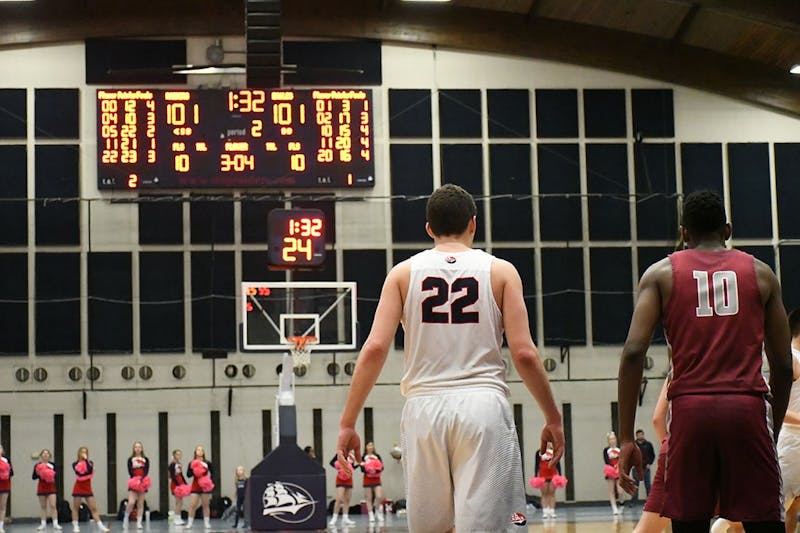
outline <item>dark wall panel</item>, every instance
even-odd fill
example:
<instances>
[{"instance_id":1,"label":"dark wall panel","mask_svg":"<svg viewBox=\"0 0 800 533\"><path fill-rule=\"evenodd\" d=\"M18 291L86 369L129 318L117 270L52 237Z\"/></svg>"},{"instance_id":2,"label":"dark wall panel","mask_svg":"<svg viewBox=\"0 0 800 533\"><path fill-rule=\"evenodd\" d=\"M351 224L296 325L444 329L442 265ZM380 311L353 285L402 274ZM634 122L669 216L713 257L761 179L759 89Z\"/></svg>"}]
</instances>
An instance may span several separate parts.
<instances>
[{"instance_id":1,"label":"dark wall panel","mask_svg":"<svg viewBox=\"0 0 800 533\"><path fill-rule=\"evenodd\" d=\"M736 246L737 249L752 255L757 259L763 262L772 268L774 272L776 267L775 258L775 249L771 246Z\"/></svg>"},{"instance_id":2,"label":"dark wall panel","mask_svg":"<svg viewBox=\"0 0 800 533\"><path fill-rule=\"evenodd\" d=\"M417 137L428 138L432 137L431 102L431 91L427 89L389 89L389 119L390 137L397 138Z\"/></svg>"},{"instance_id":3,"label":"dark wall panel","mask_svg":"<svg viewBox=\"0 0 800 533\"><path fill-rule=\"evenodd\" d=\"M483 196L483 166L482 147L478 144L446 144L441 146L440 160L441 164L441 180L443 184L452 183L462 187L473 196ZM485 233L486 219L482 200L476 200L476 220L477 224L475 238L476 243L485 241Z\"/></svg>"},{"instance_id":4,"label":"dark wall panel","mask_svg":"<svg viewBox=\"0 0 800 533\"><path fill-rule=\"evenodd\" d=\"M370 331L381 290L387 273L386 256L385 250L344 250L343 255L343 279L357 282L358 300L357 318L359 323L358 331L361 342L365 341Z\"/></svg>"},{"instance_id":5,"label":"dark wall panel","mask_svg":"<svg viewBox=\"0 0 800 533\"><path fill-rule=\"evenodd\" d=\"M626 122L626 102L624 89L587 89L583 90L584 108L585 136L589 138L617 138L626 137L627 133Z\"/></svg>"},{"instance_id":6,"label":"dark wall panel","mask_svg":"<svg viewBox=\"0 0 800 533\"><path fill-rule=\"evenodd\" d=\"M490 168L490 195L530 195L532 190L531 175L531 159L530 144L494 144L489 146ZM533 216L531 199L498 198L491 201L492 219L491 228L493 242L521 241L533 241Z\"/></svg>"},{"instance_id":7,"label":"dark wall panel","mask_svg":"<svg viewBox=\"0 0 800 533\"><path fill-rule=\"evenodd\" d=\"M211 200L195 199L190 203L190 227L192 244L230 244L234 243L233 226L233 203L230 195Z\"/></svg>"},{"instance_id":8,"label":"dark wall panel","mask_svg":"<svg viewBox=\"0 0 800 533\"><path fill-rule=\"evenodd\" d=\"M481 116L482 112L480 90L443 89L438 91L439 101L439 121L441 138L481 138Z\"/></svg>"},{"instance_id":9,"label":"dark wall panel","mask_svg":"<svg viewBox=\"0 0 800 533\"><path fill-rule=\"evenodd\" d=\"M0 138L6 139L13 138L24 139L27 135L27 114L26 89L21 89L10 88L6 89L0 89Z\"/></svg>"},{"instance_id":10,"label":"dark wall panel","mask_svg":"<svg viewBox=\"0 0 800 533\"><path fill-rule=\"evenodd\" d=\"M641 135L644 139L655 138L665 138L674 137L674 126L673 93L672 89L635 89L631 90L632 102L633 136Z\"/></svg>"},{"instance_id":11,"label":"dark wall panel","mask_svg":"<svg viewBox=\"0 0 800 533\"><path fill-rule=\"evenodd\" d=\"M74 245L80 242L79 214L81 209L77 200L79 192L79 145L38 145L35 149L35 196L39 199L36 203L36 245Z\"/></svg>"},{"instance_id":12,"label":"dark wall panel","mask_svg":"<svg viewBox=\"0 0 800 533\"><path fill-rule=\"evenodd\" d=\"M728 215L733 225L733 233L736 238L772 238L772 230L769 155L767 143L729 143L728 148L728 155L731 211Z\"/></svg>"},{"instance_id":13,"label":"dark wall panel","mask_svg":"<svg viewBox=\"0 0 800 533\"><path fill-rule=\"evenodd\" d=\"M390 146L391 174L391 195L406 195L414 197L430 195L433 189L433 178L432 145L399 145L395 144ZM428 243L430 239L425 231L425 213L426 199L422 198L392 199L392 237L394 242L421 242Z\"/></svg>"},{"instance_id":14,"label":"dark wall panel","mask_svg":"<svg viewBox=\"0 0 800 533\"><path fill-rule=\"evenodd\" d=\"M148 196L141 198L138 209L139 244L145 245L178 244L183 244L183 202L180 197L172 196Z\"/></svg>"},{"instance_id":15,"label":"dark wall panel","mask_svg":"<svg viewBox=\"0 0 800 533\"><path fill-rule=\"evenodd\" d=\"M0 169L2 169L2 179L0 179L0 229L0 245L27 245L28 237L27 195L27 150L25 145L0 145ZM0 101L0 117L3 113L2 105Z\"/></svg>"},{"instance_id":16,"label":"dark wall panel","mask_svg":"<svg viewBox=\"0 0 800 533\"><path fill-rule=\"evenodd\" d=\"M36 352L43 355L72 354L80 353L81 344L80 283L80 256L76 253L37 253L35 257L35 294Z\"/></svg>"},{"instance_id":17,"label":"dark wall panel","mask_svg":"<svg viewBox=\"0 0 800 533\"><path fill-rule=\"evenodd\" d=\"M625 341L633 308L633 297L631 252L630 248L592 248L590 252L592 322L593 344L621 344Z\"/></svg>"},{"instance_id":18,"label":"dark wall panel","mask_svg":"<svg viewBox=\"0 0 800 533\"><path fill-rule=\"evenodd\" d=\"M131 263L131 256L130 252L108 253L89 252L88 257L88 281L89 349L92 353L131 353L133 348L132 302Z\"/></svg>"},{"instance_id":19,"label":"dark wall panel","mask_svg":"<svg viewBox=\"0 0 800 533\"><path fill-rule=\"evenodd\" d=\"M184 84L187 76L170 72L172 65L186 65L186 41L182 39L178 40L157 40L115 39L86 39L85 60L86 83L99 85L122 84Z\"/></svg>"},{"instance_id":20,"label":"dark wall panel","mask_svg":"<svg viewBox=\"0 0 800 533\"><path fill-rule=\"evenodd\" d=\"M581 249L567 249L542 249L542 278L544 314L544 329L545 343L553 345L585 345L586 339L583 268L583 253Z\"/></svg>"},{"instance_id":21,"label":"dark wall panel","mask_svg":"<svg viewBox=\"0 0 800 533\"><path fill-rule=\"evenodd\" d=\"M286 271L282 270L270 270L269 267L268 251L242 251L242 281L272 281L281 282L286 280Z\"/></svg>"},{"instance_id":22,"label":"dark wall panel","mask_svg":"<svg viewBox=\"0 0 800 533\"><path fill-rule=\"evenodd\" d=\"M539 201L540 213L540 236L543 241L580 241L582 237L582 217L580 192L580 164L577 144L538 144L537 149L539 192L542 196ZM572 197L555 196L549 197L545 195L561 195L567 193Z\"/></svg>"},{"instance_id":23,"label":"dark wall panel","mask_svg":"<svg viewBox=\"0 0 800 533\"><path fill-rule=\"evenodd\" d=\"M184 327L184 282L183 269L184 257L182 252L141 252L139 256L140 296L140 335L141 351L145 353L168 352L183 352L185 348Z\"/></svg>"},{"instance_id":24,"label":"dark wall panel","mask_svg":"<svg viewBox=\"0 0 800 533\"><path fill-rule=\"evenodd\" d=\"M798 209L798 199L800 199L800 143L776 143L775 148L775 164L779 238L784 239L800 239L800 209Z\"/></svg>"},{"instance_id":25,"label":"dark wall panel","mask_svg":"<svg viewBox=\"0 0 800 533\"><path fill-rule=\"evenodd\" d=\"M669 255L674 249L670 247L640 247L637 249L638 257L638 276L640 279L648 267L654 263L661 260ZM663 325L660 321L654 331L652 342L656 344L665 344L665 338Z\"/></svg>"},{"instance_id":26,"label":"dark wall panel","mask_svg":"<svg viewBox=\"0 0 800 533\"><path fill-rule=\"evenodd\" d=\"M536 104L536 124L537 128L536 135L540 138L578 138L578 114L577 89L539 89L535 92Z\"/></svg>"},{"instance_id":27,"label":"dark wall panel","mask_svg":"<svg viewBox=\"0 0 800 533\"><path fill-rule=\"evenodd\" d=\"M301 85L355 86L372 85L382 85L381 41L368 40L338 41L297 41L287 40L282 43L283 53L283 63L297 66L296 71L284 73L284 84L288 86Z\"/></svg>"},{"instance_id":28,"label":"dark wall panel","mask_svg":"<svg viewBox=\"0 0 800 533\"><path fill-rule=\"evenodd\" d=\"M1 253L0 258L0 329L3 333L0 337L0 355L20 355L28 353L28 259L27 253Z\"/></svg>"},{"instance_id":29,"label":"dark wall panel","mask_svg":"<svg viewBox=\"0 0 800 533\"><path fill-rule=\"evenodd\" d=\"M490 138L530 138L530 97L528 89L487 89L488 118L488 132Z\"/></svg>"},{"instance_id":30,"label":"dark wall panel","mask_svg":"<svg viewBox=\"0 0 800 533\"><path fill-rule=\"evenodd\" d=\"M514 265L519 273L523 287L523 294L528 314L528 320L532 338L535 340L537 336L536 322L537 304L537 299L535 283L535 250L531 249L500 249L496 248L491 252L497 257L508 261Z\"/></svg>"},{"instance_id":31,"label":"dark wall panel","mask_svg":"<svg viewBox=\"0 0 800 533\"><path fill-rule=\"evenodd\" d=\"M270 211L274 209L284 209L284 202L267 200L268 201L241 200L241 242L246 244L253 243L267 243L268 239L268 231L267 218Z\"/></svg>"},{"instance_id":32,"label":"dark wall panel","mask_svg":"<svg viewBox=\"0 0 800 533\"><path fill-rule=\"evenodd\" d=\"M35 136L37 140L56 139L78 139L80 135L79 118L79 89L35 89Z\"/></svg>"},{"instance_id":33,"label":"dark wall panel","mask_svg":"<svg viewBox=\"0 0 800 533\"><path fill-rule=\"evenodd\" d=\"M800 307L800 276L797 275L800 271L800 246L787 246L780 246L781 279L782 293L787 312Z\"/></svg>"},{"instance_id":34,"label":"dark wall panel","mask_svg":"<svg viewBox=\"0 0 800 533\"><path fill-rule=\"evenodd\" d=\"M586 144L586 164L588 200L589 234L591 240L619 240L626 241L630 239L630 221L627 146L623 144Z\"/></svg>"},{"instance_id":35,"label":"dark wall panel","mask_svg":"<svg viewBox=\"0 0 800 533\"><path fill-rule=\"evenodd\" d=\"M635 172L637 201L637 231L639 240L671 240L677 236L678 226L676 189L675 153L673 144L656 144L638 143L634 149Z\"/></svg>"},{"instance_id":36,"label":"dark wall panel","mask_svg":"<svg viewBox=\"0 0 800 533\"><path fill-rule=\"evenodd\" d=\"M233 252L191 252L192 320L192 351L197 352L208 350L225 350L232 351L236 349L236 326L235 299L237 292L234 286L235 281L234 258Z\"/></svg>"},{"instance_id":37,"label":"dark wall panel","mask_svg":"<svg viewBox=\"0 0 800 533\"><path fill-rule=\"evenodd\" d=\"M722 145L718 143L682 143L680 147L683 188L683 194L686 195L694 191L711 190L723 195Z\"/></svg>"}]
</instances>

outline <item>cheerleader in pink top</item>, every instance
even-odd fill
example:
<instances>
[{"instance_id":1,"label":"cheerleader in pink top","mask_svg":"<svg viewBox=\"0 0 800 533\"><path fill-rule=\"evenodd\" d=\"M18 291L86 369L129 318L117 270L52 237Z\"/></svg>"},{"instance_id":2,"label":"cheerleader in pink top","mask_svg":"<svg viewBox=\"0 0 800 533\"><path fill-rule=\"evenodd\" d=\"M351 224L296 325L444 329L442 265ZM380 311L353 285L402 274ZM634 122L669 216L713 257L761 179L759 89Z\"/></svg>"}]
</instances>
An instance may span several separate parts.
<instances>
[{"instance_id":1,"label":"cheerleader in pink top","mask_svg":"<svg viewBox=\"0 0 800 533\"><path fill-rule=\"evenodd\" d=\"M14 475L13 467L9 459L5 455L5 451L1 444L0 447L0 533L4 533L4 523L7 505L11 484L10 478Z\"/></svg>"},{"instance_id":2,"label":"cheerleader in pink top","mask_svg":"<svg viewBox=\"0 0 800 533\"><path fill-rule=\"evenodd\" d=\"M72 513L72 518L73 532L78 533L80 530L78 522L78 512L82 499L85 500L93 518L101 532L108 532L109 528L104 525L99 515L97 508L96 501L93 495L91 480L94 474L94 464L89 458L89 451L87 447L83 446L78 449L77 455L77 459L72 465L76 478L72 493L73 498Z\"/></svg>"},{"instance_id":3,"label":"cheerleader in pink top","mask_svg":"<svg viewBox=\"0 0 800 533\"><path fill-rule=\"evenodd\" d=\"M48 506L54 529L59 530L63 529L58 522L58 518L56 504L56 495L57 491L55 482L55 478L57 473L55 464L51 461L52 455L48 449L43 449L40 453L39 462L35 465L31 479L38 480L37 489L37 494L40 505L40 526L36 529L40 531L46 529L46 522L48 514Z\"/></svg>"}]
</instances>

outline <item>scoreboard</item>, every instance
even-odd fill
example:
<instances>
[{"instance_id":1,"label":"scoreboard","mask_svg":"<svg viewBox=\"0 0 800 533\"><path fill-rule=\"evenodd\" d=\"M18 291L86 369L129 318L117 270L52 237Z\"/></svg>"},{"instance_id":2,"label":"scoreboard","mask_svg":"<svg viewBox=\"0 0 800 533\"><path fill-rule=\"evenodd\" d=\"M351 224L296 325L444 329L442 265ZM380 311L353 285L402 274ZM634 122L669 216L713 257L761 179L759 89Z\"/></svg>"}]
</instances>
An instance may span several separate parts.
<instances>
[{"instance_id":1,"label":"scoreboard","mask_svg":"<svg viewBox=\"0 0 800 533\"><path fill-rule=\"evenodd\" d=\"M332 89L316 90L264 89L99 89L97 93L97 128L98 188L103 189L261 188L338 188L371 187L375 185L373 151L373 116L370 90Z\"/></svg>"}]
</instances>

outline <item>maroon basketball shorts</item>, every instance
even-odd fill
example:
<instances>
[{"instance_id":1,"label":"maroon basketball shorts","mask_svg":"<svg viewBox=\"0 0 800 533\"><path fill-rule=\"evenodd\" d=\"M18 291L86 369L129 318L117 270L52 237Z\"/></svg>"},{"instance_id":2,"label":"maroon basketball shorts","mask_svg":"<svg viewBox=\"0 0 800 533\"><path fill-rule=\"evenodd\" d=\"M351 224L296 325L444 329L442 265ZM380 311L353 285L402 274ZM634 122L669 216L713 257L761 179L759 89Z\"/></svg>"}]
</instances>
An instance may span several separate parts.
<instances>
[{"instance_id":1,"label":"maroon basketball shorts","mask_svg":"<svg viewBox=\"0 0 800 533\"><path fill-rule=\"evenodd\" d=\"M772 437L772 421L771 408L763 396L740 394L718 394L714 395L685 395L672 399L666 466L665 486L666 492L661 515L683 521L709 520L714 514L717 501L719 501L719 515L731 521L784 521L782 486L776 450Z\"/></svg>"}]
</instances>

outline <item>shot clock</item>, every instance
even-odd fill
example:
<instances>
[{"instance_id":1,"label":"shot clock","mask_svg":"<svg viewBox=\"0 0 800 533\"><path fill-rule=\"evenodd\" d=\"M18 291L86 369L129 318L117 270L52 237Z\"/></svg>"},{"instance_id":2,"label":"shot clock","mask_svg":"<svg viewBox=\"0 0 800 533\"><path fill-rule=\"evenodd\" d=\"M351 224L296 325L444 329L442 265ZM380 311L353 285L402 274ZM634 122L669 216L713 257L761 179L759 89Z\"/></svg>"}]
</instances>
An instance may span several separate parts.
<instances>
[{"instance_id":1,"label":"shot clock","mask_svg":"<svg viewBox=\"0 0 800 533\"><path fill-rule=\"evenodd\" d=\"M317 209L273 209L268 216L268 254L270 266L274 268L308 268L321 266L325 258L325 220L324 213Z\"/></svg>"},{"instance_id":2,"label":"shot clock","mask_svg":"<svg viewBox=\"0 0 800 533\"><path fill-rule=\"evenodd\" d=\"M214 89L193 90L143 89L101 89L96 92L97 116L98 187L102 189L213 188L333 188L370 187L375 186L373 152L373 120L370 90Z\"/></svg>"}]
</instances>

